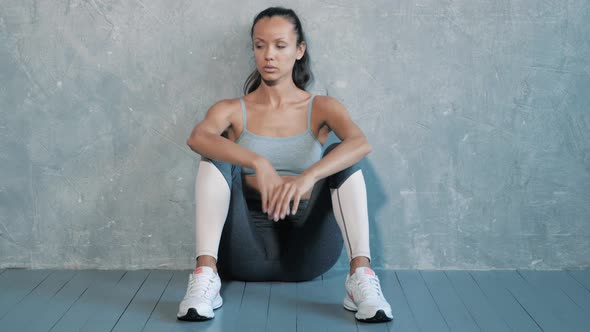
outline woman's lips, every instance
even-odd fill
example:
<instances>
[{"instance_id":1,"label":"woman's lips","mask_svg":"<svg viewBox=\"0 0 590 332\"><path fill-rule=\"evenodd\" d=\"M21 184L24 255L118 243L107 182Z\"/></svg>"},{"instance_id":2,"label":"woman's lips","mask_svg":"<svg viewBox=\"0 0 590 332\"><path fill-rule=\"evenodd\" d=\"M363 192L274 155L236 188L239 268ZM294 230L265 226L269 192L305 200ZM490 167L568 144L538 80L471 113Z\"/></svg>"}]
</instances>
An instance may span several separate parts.
<instances>
[{"instance_id":1,"label":"woman's lips","mask_svg":"<svg viewBox=\"0 0 590 332\"><path fill-rule=\"evenodd\" d=\"M272 66L264 66L263 68L265 72L273 72L277 70L277 68Z\"/></svg>"}]
</instances>

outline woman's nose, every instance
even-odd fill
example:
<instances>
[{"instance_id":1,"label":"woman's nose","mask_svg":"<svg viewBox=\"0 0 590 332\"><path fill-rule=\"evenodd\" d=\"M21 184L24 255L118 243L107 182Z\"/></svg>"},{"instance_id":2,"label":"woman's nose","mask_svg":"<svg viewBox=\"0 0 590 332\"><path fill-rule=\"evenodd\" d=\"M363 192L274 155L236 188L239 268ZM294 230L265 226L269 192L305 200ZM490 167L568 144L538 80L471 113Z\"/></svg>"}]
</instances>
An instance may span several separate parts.
<instances>
[{"instance_id":1,"label":"woman's nose","mask_svg":"<svg viewBox=\"0 0 590 332\"><path fill-rule=\"evenodd\" d=\"M274 57L274 55L270 49L269 47L265 53L265 60L272 60Z\"/></svg>"}]
</instances>

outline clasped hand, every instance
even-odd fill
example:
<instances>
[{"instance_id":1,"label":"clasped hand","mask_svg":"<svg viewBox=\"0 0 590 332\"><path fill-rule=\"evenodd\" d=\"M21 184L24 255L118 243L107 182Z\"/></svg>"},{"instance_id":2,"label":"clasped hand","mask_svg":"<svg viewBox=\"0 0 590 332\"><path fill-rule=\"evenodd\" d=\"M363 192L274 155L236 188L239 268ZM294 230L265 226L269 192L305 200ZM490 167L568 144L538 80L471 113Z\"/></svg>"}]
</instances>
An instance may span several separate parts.
<instances>
[{"instance_id":1,"label":"clasped hand","mask_svg":"<svg viewBox=\"0 0 590 332\"><path fill-rule=\"evenodd\" d=\"M263 212L267 213L269 219L276 221L283 219L290 214L295 214L298 208L301 197L313 187L314 181L311 177L305 174L300 175L287 180L280 177L272 167L268 167L257 170L257 183L261 195ZM290 210L289 206L290 200L294 202Z\"/></svg>"}]
</instances>

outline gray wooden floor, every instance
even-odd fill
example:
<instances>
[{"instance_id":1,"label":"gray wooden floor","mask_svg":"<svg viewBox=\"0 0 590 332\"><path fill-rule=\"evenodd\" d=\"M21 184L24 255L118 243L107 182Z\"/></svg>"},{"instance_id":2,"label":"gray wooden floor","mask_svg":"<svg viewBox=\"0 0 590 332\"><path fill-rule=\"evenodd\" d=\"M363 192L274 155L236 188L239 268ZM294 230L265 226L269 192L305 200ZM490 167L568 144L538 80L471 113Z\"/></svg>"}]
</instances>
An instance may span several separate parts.
<instances>
[{"instance_id":1,"label":"gray wooden floor","mask_svg":"<svg viewBox=\"0 0 590 332\"><path fill-rule=\"evenodd\" d=\"M473 271L377 270L385 294L392 306L395 318L391 323L371 324L357 323L352 314L342 308L341 301L344 295L344 283L346 271L333 270L312 281L297 283L268 282L264 283L224 282L222 288L224 305L216 311L216 319L204 322L183 322L175 320L178 304L185 292L189 271L111 271L33 270L9 269L0 271L0 331L126 331L336 331L340 332L353 331L548 331L590 331L590 270L572 271Z\"/></svg>"}]
</instances>

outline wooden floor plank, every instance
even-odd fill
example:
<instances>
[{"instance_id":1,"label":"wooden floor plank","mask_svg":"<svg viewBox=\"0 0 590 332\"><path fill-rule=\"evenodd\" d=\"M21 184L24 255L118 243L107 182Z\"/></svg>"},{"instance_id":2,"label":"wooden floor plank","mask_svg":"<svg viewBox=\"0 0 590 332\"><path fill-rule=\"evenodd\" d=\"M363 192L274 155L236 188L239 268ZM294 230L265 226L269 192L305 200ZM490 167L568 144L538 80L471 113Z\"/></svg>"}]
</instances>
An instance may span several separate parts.
<instances>
[{"instance_id":1,"label":"wooden floor plank","mask_svg":"<svg viewBox=\"0 0 590 332\"><path fill-rule=\"evenodd\" d=\"M173 274L174 271L152 270L146 280L133 298L131 302L122 315L114 327L112 332L140 332L146 323L151 312L152 312L163 293Z\"/></svg>"},{"instance_id":2,"label":"wooden floor plank","mask_svg":"<svg viewBox=\"0 0 590 332\"><path fill-rule=\"evenodd\" d=\"M56 322L51 331L67 332L74 331L79 331L90 316L103 309L100 302L96 301L104 294L110 292L115 285L125 273L125 271L92 271L95 276L92 284L86 290L73 304L61 318Z\"/></svg>"},{"instance_id":3,"label":"wooden floor plank","mask_svg":"<svg viewBox=\"0 0 590 332\"><path fill-rule=\"evenodd\" d=\"M296 312L297 316L296 321L298 331L339 331L333 324L335 323L341 323L343 309L340 301L332 298L333 291L327 293L323 286L323 281L320 277L313 280L296 283L297 301ZM329 282L334 282L331 278ZM354 327L357 324L352 323Z\"/></svg>"},{"instance_id":4,"label":"wooden floor plank","mask_svg":"<svg viewBox=\"0 0 590 332\"><path fill-rule=\"evenodd\" d=\"M543 290L529 283L520 275L518 271L502 271L494 273L498 274L499 278L509 290L534 318L545 332L560 331L580 331L579 327L576 322L569 321L567 314L565 317L562 311L552 303L552 299L545 297L549 295Z\"/></svg>"},{"instance_id":5,"label":"wooden floor plank","mask_svg":"<svg viewBox=\"0 0 590 332\"><path fill-rule=\"evenodd\" d=\"M419 272L423 278L429 290L451 331L463 332L478 331L480 329L458 295L455 291L450 281L446 276L443 271L428 271L424 270Z\"/></svg>"},{"instance_id":6,"label":"wooden floor plank","mask_svg":"<svg viewBox=\"0 0 590 332\"><path fill-rule=\"evenodd\" d=\"M590 316L590 291L584 288L584 286L577 281L573 276L566 271L547 271L548 274L550 274L549 278L552 278L559 287L577 304Z\"/></svg>"},{"instance_id":7,"label":"wooden floor plank","mask_svg":"<svg viewBox=\"0 0 590 332\"><path fill-rule=\"evenodd\" d=\"M247 332L264 331L266 324L270 294L270 283L264 282L246 282L244 294L241 303L240 311L236 318L240 323L240 330Z\"/></svg>"},{"instance_id":8,"label":"wooden floor plank","mask_svg":"<svg viewBox=\"0 0 590 332\"><path fill-rule=\"evenodd\" d=\"M46 270L9 269L0 275L0 319L2 319L12 307L16 305L38 286L42 281L50 275L54 271Z\"/></svg>"},{"instance_id":9,"label":"wooden floor plank","mask_svg":"<svg viewBox=\"0 0 590 332\"><path fill-rule=\"evenodd\" d=\"M42 313L46 310L47 304L54 295L75 275L75 271L54 271L21 301L12 307L0 321L0 325L4 331L17 331L22 329L24 323L28 322L31 316L36 316Z\"/></svg>"},{"instance_id":10,"label":"wooden floor plank","mask_svg":"<svg viewBox=\"0 0 590 332\"><path fill-rule=\"evenodd\" d=\"M80 329L87 332L100 331L110 331L124 312L126 308L133 298L147 277L149 273L148 271L128 271L117 283L112 289L108 289L107 292L100 294L93 300L96 302L98 310L92 314Z\"/></svg>"},{"instance_id":11,"label":"wooden floor plank","mask_svg":"<svg viewBox=\"0 0 590 332\"><path fill-rule=\"evenodd\" d=\"M34 320L29 320L23 323L21 330L34 332L41 331L48 331L68 310L72 305L78 301L81 296L85 293L87 289L97 277L96 271L76 271L76 272L72 279L68 282L47 302L43 311L36 316Z\"/></svg>"},{"instance_id":12,"label":"wooden floor plank","mask_svg":"<svg viewBox=\"0 0 590 332\"><path fill-rule=\"evenodd\" d=\"M412 312L405 295L400 285L394 270L383 270L378 273L381 283L382 290L385 297L392 307L393 321L387 323L389 330L393 332L401 331L414 332L419 331Z\"/></svg>"},{"instance_id":13,"label":"wooden floor plank","mask_svg":"<svg viewBox=\"0 0 590 332\"><path fill-rule=\"evenodd\" d=\"M296 331L297 297L296 283L284 282L272 282L270 285L270 298L267 322L265 331L273 331L294 332Z\"/></svg>"},{"instance_id":14,"label":"wooden floor plank","mask_svg":"<svg viewBox=\"0 0 590 332\"><path fill-rule=\"evenodd\" d=\"M495 271L472 271L470 274L486 296L488 301L512 329L513 331L534 332L542 332L540 327L531 315L527 312L510 292L495 276Z\"/></svg>"},{"instance_id":15,"label":"wooden floor plank","mask_svg":"<svg viewBox=\"0 0 590 332\"><path fill-rule=\"evenodd\" d=\"M562 321L551 309L547 302L537 293L535 289L520 276L517 271L492 271L493 274L502 285L508 289L508 290L533 318L545 332L571 331L568 322Z\"/></svg>"},{"instance_id":16,"label":"wooden floor plank","mask_svg":"<svg viewBox=\"0 0 590 332\"><path fill-rule=\"evenodd\" d=\"M449 331L449 328L422 278L418 270L398 270L396 274L413 313L417 324L420 330L425 331Z\"/></svg>"},{"instance_id":17,"label":"wooden floor plank","mask_svg":"<svg viewBox=\"0 0 590 332\"><path fill-rule=\"evenodd\" d=\"M590 270L569 270L568 273L569 274L579 282L586 290L590 291Z\"/></svg>"},{"instance_id":18,"label":"wooden floor plank","mask_svg":"<svg viewBox=\"0 0 590 332\"><path fill-rule=\"evenodd\" d=\"M177 314L180 302L184 296L187 288L189 275L192 271L175 271L164 292L149 317L143 331L148 332L152 331L155 332L165 331L169 332L178 331L193 331L199 327L200 322L189 322L177 320Z\"/></svg>"},{"instance_id":19,"label":"wooden floor plank","mask_svg":"<svg viewBox=\"0 0 590 332\"><path fill-rule=\"evenodd\" d=\"M570 331L587 331L590 324L590 320L581 307L577 304L565 293L561 290L553 278L550 278L551 274L546 271L519 270L518 272L523 279L530 285L534 293L546 304L550 311L558 317L561 321L565 321L573 329Z\"/></svg>"},{"instance_id":20,"label":"wooden floor plank","mask_svg":"<svg viewBox=\"0 0 590 332\"><path fill-rule=\"evenodd\" d=\"M444 272L451 282L455 291L459 296L472 315L478 326L484 332L507 332L511 331L510 327L503 319L500 314L496 312L491 303L489 303L488 299L467 271L450 270Z\"/></svg>"},{"instance_id":21,"label":"wooden floor plank","mask_svg":"<svg viewBox=\"0 0 590 332\"><path fill-rule=\"evenodd\" d=\"M317 323L323 313L317 312L323 309L319 298L323 281L319 278L314 280L296 283L297 306L296 307L296 325L298 331L308 331L313 332L326 328L324 327L318 328Z\"/></svg>"}]
</instances>

